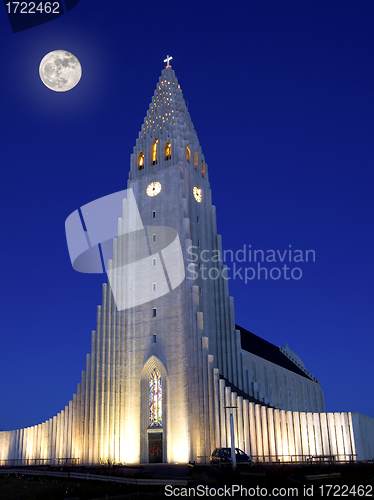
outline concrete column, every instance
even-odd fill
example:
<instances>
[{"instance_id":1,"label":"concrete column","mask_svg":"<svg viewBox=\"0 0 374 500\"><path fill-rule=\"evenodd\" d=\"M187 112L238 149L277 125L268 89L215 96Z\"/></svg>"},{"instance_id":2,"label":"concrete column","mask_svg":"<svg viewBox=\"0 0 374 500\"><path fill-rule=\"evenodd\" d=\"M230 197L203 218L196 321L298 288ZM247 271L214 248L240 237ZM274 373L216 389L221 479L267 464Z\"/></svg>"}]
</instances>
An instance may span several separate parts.
<instances>
[{"instance_id":1,"label":"concrete column","mask_svg":"<svg viewBox=\"0 0 374 500\"><path fill-rule=\"evenodd\" d=\"M320 413L319 416L321 428L322 449L324 455L330 455L331 453L330 448L328 431L327 418L326 413Z\"/></svg>"},{"instance_id":2,"label":"concrete column","mask_svg":"<svg viewBox=\"0 0 374 500\"><path fill-rule=\"evenodd\" d=\"M239 437L238 424L238 420L237 399L237 393L232 391L231 396L231 400L230 404L232 407L236 407L231 410L231 411L233 415L234 429L234 435L235 447L238 447ZM231 428L230 431L231 433Z\"/></svg>"},{"instance_id":3,"label":"concrete column","mask_svg":"<svg viewBox=\"0 0 374 500\"><path fill-rule=\"evenodd\" d=\"M309 444L309 449L312 456L316 456L316 447L314 430L313 419L313 415L310 411L307 414L307 425Z\"/></svg>"},{"instance_id":4,"label":"concrete column","mask_svg":"<svg viewBox=\"0 0 374 500\"><path fill-rule=\"evenodd\" d=\"M49 464L53 463L52 462L53 454L53 419L51 418L49 419L48 430L48 454Z\"/></svg>"},{"instance_id":5,"label":"concrete column","mask_svg":"<svg viewBox=\"0 0 374 500\"><path fill-rule=\"evenodd\" d=\"M45 457L47 460L46 464L47 462L49 465L50 461L50 419L48 419L45 423L45 440L46 438L45 445Z\"/></svg>"},{"instance_id":6,"label":"concrete column","mask_svg":"<svg viewBox=\"0 0 374 500\"><path fill-rule=\"evenodd\" d=\"M281 410L280 413L281 434L282 446L282 450L283 460L288 460L290 452L289 451L288 440L287 425L286 418L286 414L285 410Z\"/></svg>"},{"instance_id":7,"label":"concrete column","mask_svg":"<svg viewBox=\"0 0 374 500\"><path fill-rule=\"evenodd\" d=\"M264 461L269 461L269 449L268 430L267 413L267 409L265 406L261 406L260 410L260 414L262 431L262 437L263 449Z\"/></svg>"},{"instance_id":8,"label":"concrete column","mask_svg":"<svg viewBox=\"0 0 374 500\"><path fill-rule=\"evenodd\" d=\"M69 457L71 456L69 452L69 406L65 406L64 423L64 457L68 458Z\"/></svg>"},{"instance_id":9,"label":"concrete column","mask_svg":"<svg viewBox=\"0 0 374 500\"><path fill-rule=\"evenodd\" d=\"M244 451L245 444L244 437L243 415L243 397L238 395L237 400L237 418L238 438L238 442L237 447L242 450Z\"/></svg>"},{"instance_id":10,"label":"concrete column","mask_svg":"<svg viewBox=\"0 0 374 500\"><path fill-rule=\"evenodd\" d=\"M350 412L348 412L348 418L350 437L352 453L355 456L352 458L356 459L357 459L356 453L357 454L358 453L356 447L355 439L354 435L354 431L352 417L352 413Z\"/></svg>"},{"instance_id":11,"label":"concrete column","mask_svg":"<svg viewBox=\"0 0 374 500\"><path fill-rule=\"evenodd\" d=\"M68 414L68 428L67 447L68 457L73 459L73 442L72 438L73 434L73 420L74 410L73 401L69 401Z\"/></svg>"},{"instance_id":12,"label":"concrete column","mask_svg":"<svg viewBox=\"0 0 374 500\"><path fill-rule=\"evenodd\" d=\"M258 459L263 462L263 451L262 434L261 419L261 415L260 411L261 405L257 404L255 406L255 419L256 437L257 451Z\"/></svg>"},{"instance_id":13,"label":"concrete column","mask_svg":"<svg viewBox=\"0 0 374 500\"><path fill-rule=\"evenodd\" d=\"M230 420L229 416L230 414L230 410L226 407L231 406L231 388L229 387L225 387L225 405L226 425L226 439L227 447L231 447L231 439L230 424Z\"/></svg>"},{"instance_id":14,"label":"concrete column","mask_svg":"<svg viewBox=\"0 0 374 500\"><path fill-rule=\"evenodd\" d=\"M85 437L84 430L85 414L86 410L85 405L86 379L86 372L82 370L82 377L80 387L80 420L79 424L80 434L80 439L81 459L81 463L87 463L86 459L85 450Z\"/></svg>"},{"instance_id":15,"label":"concrete column","mask_svg":"<svg viewBox=\"0 0 374 500\"><path fill-rule=\"evenodd\" d=\"M289 450L290 460L293 461L295 460L295 455L297 455L295 447L294 427L293 424L293 412L291 411L287 411L286 414L286 420L287 424L288 436Z\"/></svg>"},{"instance_id":16,"label":"concrete column","mask_svg":"<svg viewBox=\"0 0 374 500\"><path fill-rule=\"evenodd\" d=\"M302 454L304 458L304 460L310 455L308 439L307 422L306 413L304 412L300 412L299 416L300 416L301 435L302 449Z\"/></svg>"},{"instance_id":17,"label":"concrete column","mask_svg":"<svg viewBox=\"0 0 374 500\"><path fill-rule=\"evenodd\" d=\"M102 337L103 311L101 306L97 306L96 333L96 340L95 345L96 349L95 372L95 386L94 390L95 398L94 406L95 416L93 419L93 432L95 437L94 450L93 456L97 457L97 463L102 459L101 437L102 409L102 387L103 381L102 379L103 375L102 371L103 367L102 355L103 357L102 346L103 341ZM103 285L103 305L104 303L105 291L106 289ZM122 440L124 438L126 430L124 427L122 435ZM125 389L122 395L124 403L125 397ZM122 368L124 365L124 360L122 360Z\"/></svg>"},{"instance_id":18,"label":"concrete column","mask_svg":"<svg viewBox=\"0 0 374 500\"><path fill-rule=\"evenodd\" d=\"M251 455L250 437L249 424L249 403L247 399L244 399L242 404L243 406L243 415L244 437L244 450L250 457Z\"/></svg>"},{"instance_id":19,"label":"concrete column","mask_svg":"<svg viewBox=\"0 0 374 500\"><path fill-rule=\"evenodd\" d=\"M96 372L97 364L96 336L96 331L91 331L91 359L90 382L90 411L89 430L88 428L89 436L89 463L98 463L97 450L95 439L95 419L96 415L95 408Z\"/></svg>"},{"instance_id":20,"label":"concrete column","mask_svg":"<svg viewBox=\"0 0 374 500\"><path fill-rule=\"evenodd\" d=\"M197 454L202 457L206 456L205 443L205 422L204 399L204 378L203 374L204 370L202 361L203 357L201 340L203 335L204 329L204 318L203 313L199 311L196 315L196 321L197 335L196 339L197 343L197 355L196 359L198 368L198 400L197 415L199 424L198 433L199 438L198 443Z\"/></svg>"},{"instance_id":21,"label":"concrete column","mask_svg":"<svg viewBox=\"0 0 374 500\"><path fill-rule=\"evenodd\" d=\"M282 442L281 425L280 414L280 410L275 408L274 413L274 423L275 439L275 443L276 455L277 459L282 457L283 453Z\"/></svg>"},{"instance_id":22,"label":"concrete column","mask_svg":"<svg viewBox=\"0 0 374 500\"><path fill-rule=\"evenodd\" d=\"M221 431L220 418L220 398L219 371L216 367L213 371L214 398L214 407L215 429L215 446L220 448L221 444L221 436L220 429Z\"/></svg>"},{"instance_id":23,"label":"concrete column","mask_svg":"<svg viewBox=\"0 0 374 500\"><path fill-rule=\"evenodd\" d=\"M202 408L203 414L203 429L204 435L202 454L205 458L202 462L207 463L211 452L210 437L210 422L209 399L209 393L208 370L208 337L201 337L201 354L202 374L202 378L201 382L203 393L203 404Z\"/></svg>"},{"instance_id":24,"label":"concrete column","mask_svg":"<svg viewBox=\"0 0 374 500\"><path fill-rule=\"evenodd\" d=\"M276 446L275 439L274 418L274 409L272 408L267 408L267 422L269 441L269 460L273 462L276 458Z\"/></svg>"},{"instance_id":25,"label":"concrete column","mask_svg":"<svg viewBox=\"0 0 374 500\"><path fill-rule=\"evenodd\" d=\"M209 431L208 429L210 443L209 454L211 453L216 446L215 419L216 413L215 409L214 392L214 384L213 380L214 374L214 359L212 355L207 355L207 369L208 391L209 413Z\"/></svg>"},{"instance_id":26,"label":"concrete column","mask_svg":"<svg viewBox=\"0 0 374 500\"><path fill-rule=\"evenodd\" d=\"M348 414L345 412L341 414L341 419L343 431L343 437L345 453L345 460L349 460L352 453L352 449L350 436L349 427Z\"/></svg>"},{"instance_id":27,"label":"concrete column","mask_svg":"<svg viewBox=\"0 0 374 500\"><path fill-rule=\"evenodd\" d=\"M56 436L57 440L56 447L56 458L58 459L62 458L61 451L62 453L62 433L61 429L62 425L61 419L62 421L61 415L62 412L57 414L57 423Z\"/></svg>"},{"instance_id":28,"label":"concrete column","mask_svg":"<svg viewBox=\"0 0 374 500\"><path fill-rule=\"evenodd\" d=\"M76 404L74 417L75 419L75 423L74 425L75 429L74 433L75 437L75 458L80 458L80 464L81 462L82 455L81 434L81 430L80 426L81 418L81 383L77 384Z\"/></svg>"},{"instance_id":29,"label":"concrete column","mask_svg":"<svg viewBox=\"0 0 374 500\"><path fill-rule=\"evenodd\" d=\"M227 447L226 426L226 412L225 405L226 407L225 396L225 383L223 379L219 379L220 399L220 419L221 441L221 446L223 447Z\"/></svg>"},{"instance_id":30,"label":"concrete column","mask_svg":"<svg viewBox=\"0 0 374 500\"><path fill-rule=\"evenodd\" d=\"M52 463L53 465L57 456L57 416L54 416L52 419L52 450L51 457Z\"/></svg>"},{"instance_id":31,"label":"concrete column","mask_svg":"<svg viewBox=\"0 0 374 500\"><path fill-rule=\"evenodd\" d=\"M44 449L45 443L45 424L43 423L44 424L39 424L38 429L39 427L39 454L40 462L43 466L44 465L45 451L45 447Z\"/></svg>"},{"instance_id":32,"label":"concrete column","mask_svg":"<svg viewBox=\"0 0 374 500\"><path fill-rule=\"evenodd\" d=\"M36 465L38 465L41 463L39 462L40 456L40 427L41 426L37 425L35 426L34 427L34 447L35 453Z\"/></svg>"},{"instance_id":33,"label":"concrete column","mask_svg":"<svg viewBox=\"0 0 374 500\"><path fill-rule=\"evenodd\" d=\"M23 429L21 429L17 431L18 435L17 455L18 465L21 465L22 455L23 437Z\"/></svg>"},{"instance_id":34,"label":"concrete column","mask_svg":"<svg viewBox=\"0 0 374 500\"><path fill-rule=\"evenodd\" d=\"M316 455L323 455L323 450L321 433L321 429L320 414L318 413L314 413L313 415L314 429L315 435Z\"/></svg>"},{"instance_id":35,"label":"concrete column","mask_svg":"<svg viewBox=\"0 0 374 500\"><path fill-rule=\"evenodd\" d=\"M293 412L293 426L294 430L295 446L295 450L296 460L300 461L301 459L302 461L302 448L301 433L300 416L299 412Z\"/></svg>"},{"instance_id":36,"label":"concrete column","mask_svg":"<svg viewBox=\"0 0 374 500\"><path fill-rule=\"evenodd\" d=\"M327 420L329 437L330 447L331 454L336 456L338 452L336 439L335 426L334 414L332 413L327 413Z\"/></svg>"},{"instance_id":37,"label":"concrete column","mask_svg":"<svg viewBox=\"0 0 374 500\"><path fill-rule=\"evenodd\" d=\"M258 455L257 440L256 436L257 432L256 428L255 407L254 403L253 402L249 402L248 409L249 407L249 425L250 445L251 455L255 457Z\"/></svg>"},{"instance_id":38,"label":"concrete column","mask_svg":"<svg viewBox=\"0 0 374 500\"><path fill-rule=\"evenodd\" d=\"M115 319L116 311L116 305L114 300L113 293L109 293L109 310L110 326L108 338L108 367L107 371L108 375L108 454L114 461L115 457L115 442L114 438L115 426L115 408L116 404L115 397L115 386L116 382L115 373L115 364L116 336L116 323ZM115 239L113 251L113 259L116 259L117 245L117 239ZM117 284L115 279L114 284L114 288L116 288Z\"/></svg>"},{"instance_id":39,"label":"concrete column","mask_svg":"<svg viewBox=\"0 0 374 500\"><path fill-rule=\"evenodd\" d=\"M335 429L337 445L338 460L344 460L345 456L345 454L343 436L342 428L341 415L340 413L334 413Z\"/></svg>"}]
</instances>

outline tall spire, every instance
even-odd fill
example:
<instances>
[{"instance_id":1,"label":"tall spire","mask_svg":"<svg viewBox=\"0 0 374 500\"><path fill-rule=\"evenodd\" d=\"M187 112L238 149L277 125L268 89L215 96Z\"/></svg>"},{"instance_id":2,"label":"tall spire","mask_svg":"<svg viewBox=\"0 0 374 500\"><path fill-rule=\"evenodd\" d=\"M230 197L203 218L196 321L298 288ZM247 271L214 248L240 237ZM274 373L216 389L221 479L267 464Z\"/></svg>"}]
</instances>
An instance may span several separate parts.
<instances>
[{"instance_id":1,"label":"tall spire","mask_svg":"<svg viewBox=\"0 0 374 500\"><path fill-rule=\"evenodd\" d=\"M130 179L134 176L137 171L148 171L148 167L155 166L151 153L156 142L159 153L165 152L165 148L170 148L172 158L161 159L165 154L160 154L157 162L157 168L153 168L153 171L164 167L168 167L185 158L187 149L191 153L195 170L199 171L204 170L204 175L207 179L207 172L204 159L199 142L176 75L170 64L171 57L169 56L164 60L168 64L162 71L138 137L131 161L131 168Z\"/></svg>"},{"instance_id":2,"label":"tall spire","mask_svg":"<svg viewBox=\"0 0 374 500\"><path fill-rule=\"evenodd\" d=\"M176 137L176 134L189 142L197 138L179 83L174 71L169 64L162 71L162 72L151 102L141 130L140 137L144 137L149 134L151 137L166 138L167 135ZM170 60L168 56L165 62Z\"/></svg>"}]
</instances>

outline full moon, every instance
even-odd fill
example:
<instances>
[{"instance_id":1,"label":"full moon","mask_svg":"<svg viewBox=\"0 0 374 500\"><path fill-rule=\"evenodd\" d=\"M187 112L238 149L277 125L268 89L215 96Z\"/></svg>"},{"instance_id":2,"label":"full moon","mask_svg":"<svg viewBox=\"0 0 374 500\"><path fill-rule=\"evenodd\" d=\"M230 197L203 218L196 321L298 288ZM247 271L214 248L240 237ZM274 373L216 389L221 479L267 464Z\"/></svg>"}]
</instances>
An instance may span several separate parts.
<instances>
[{"instance_id":1,"label":"full moon","mask_svg":"<svg viewBox=\"0 0 374 500\"><path fill-rule=\"evenodd\" d=\"M45 85L50 89L57 92L65 92L75 87L80 80L82 73L82 69L79 60L70 52L62 50L56 50L45 55L40 64L39 69L40 78Z\"/></svg>"}]
</instances>

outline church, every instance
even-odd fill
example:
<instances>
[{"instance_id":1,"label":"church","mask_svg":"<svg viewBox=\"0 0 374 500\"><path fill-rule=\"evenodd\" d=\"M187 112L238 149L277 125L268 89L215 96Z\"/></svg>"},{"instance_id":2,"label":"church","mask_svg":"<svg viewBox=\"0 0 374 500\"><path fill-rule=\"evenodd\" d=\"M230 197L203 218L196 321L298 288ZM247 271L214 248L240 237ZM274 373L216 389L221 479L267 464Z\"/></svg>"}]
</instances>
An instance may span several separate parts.
<instances>
[{"instance_id":1,"label":"church","mask_svg":"<svg viewBox=\"0 0 374 500\"><path fill-rule=\"evenodd\" d=\"M230 296L223 261L215 259L203 260L209 279L201 279L202 250L222 255L221 237L217 233L216 214L209 182L209 170L176 76L168 56L131 155L127 189L121 198L121 212L115 220L117 235L108 241L96 244L96 254L102 253L108 280L103 286L102 305L97 308L97 330L92 332L91 347L77 392L60 413L47 421L24 429L0 432L0 465L55 464L67 459L82 464L117 463L207 463L214 448L231 446L231 420L235 445L257 461L305 461L312 457L333 456L338 460L371 459L374 455L374 419L358 413L326 413L321 384L306 368L298 355L287 346L283 350L235 324L234 300ZM67 225L67 236L72 223L89 240L90 220L76 214ZM74 269L83 270L88 260L78 259L72 261Z\"/></svg>"}]
</instances>

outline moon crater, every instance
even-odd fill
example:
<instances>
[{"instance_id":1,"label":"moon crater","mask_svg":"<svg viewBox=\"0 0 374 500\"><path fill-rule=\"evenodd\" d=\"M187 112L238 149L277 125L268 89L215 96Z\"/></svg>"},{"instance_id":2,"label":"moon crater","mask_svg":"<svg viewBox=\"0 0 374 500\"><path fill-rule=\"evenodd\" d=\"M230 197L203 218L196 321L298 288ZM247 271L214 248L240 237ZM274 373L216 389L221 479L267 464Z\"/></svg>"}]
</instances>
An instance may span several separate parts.
<instances>
[{"instance_id":1,"label":"moon crater","mask_svg":"<svg viewBox=\"0 0 374 500\"><path fill-rule=\"evenodd\" d=\"M82 69L79 60L70 52L62 50L56 50L47 54L41 61L39 69L39 74L42 81L49 89L58 92L65 92L75 87L81 79Z\"/></svg>"}]
</instances>

